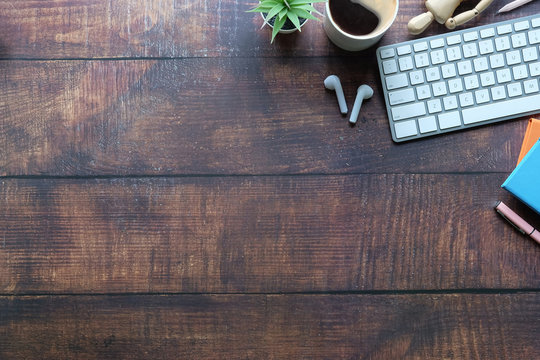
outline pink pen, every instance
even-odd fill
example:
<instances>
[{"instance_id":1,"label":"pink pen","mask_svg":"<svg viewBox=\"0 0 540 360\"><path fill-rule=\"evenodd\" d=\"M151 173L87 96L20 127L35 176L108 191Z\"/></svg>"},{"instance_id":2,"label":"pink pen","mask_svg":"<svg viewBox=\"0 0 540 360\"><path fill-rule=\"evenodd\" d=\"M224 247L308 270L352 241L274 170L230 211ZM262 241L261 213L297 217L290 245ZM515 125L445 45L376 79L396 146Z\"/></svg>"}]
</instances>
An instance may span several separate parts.
<instances>
[{"instance_id":1,"label":"pink pen","mask_svg":"<svg viewBox=\"0 0 540 360\"><path fill-rule=\"evenodd\" d=\"M522 233L529 236L539 244L540 244L540 232L533 227L524 220L517 214L501 201L499 201L494 209L502 216Z\"/></svg>"}]
</instances>

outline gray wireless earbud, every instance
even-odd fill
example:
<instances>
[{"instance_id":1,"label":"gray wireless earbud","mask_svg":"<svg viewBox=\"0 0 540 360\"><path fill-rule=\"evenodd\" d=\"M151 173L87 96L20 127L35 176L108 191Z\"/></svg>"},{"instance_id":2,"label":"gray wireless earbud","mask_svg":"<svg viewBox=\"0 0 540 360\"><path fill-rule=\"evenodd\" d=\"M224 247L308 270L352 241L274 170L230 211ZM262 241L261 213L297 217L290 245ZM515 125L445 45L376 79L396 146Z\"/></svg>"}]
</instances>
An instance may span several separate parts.
<instances>
[{"instance_id":1,"label":"gray wireless earbud","mask_svg":"<svg viewBox=\"0 0 540 360\"><path fill-rule=\"evenodd\" d=\"M366 100L372 97L374 93L372 88L367 85L364 84L359 87L357 91L357 94L353 107L349 121L352 124L356 124L357 120L363 100Z\"/></svg>"},{"instance_id":2,"label":"gray wireless earbud","mask_svg":"<svg viewBox=\"0 0 540 360\"><path fill-rule=\"evenodd\" d=\"M340 79L335 75L329 75L324 81L325 88L331 90L335 90L336 94L338 100L340 111L343 115L347 114L348 110L344 95L341 84Z\"/></svg>"}]
</instances>

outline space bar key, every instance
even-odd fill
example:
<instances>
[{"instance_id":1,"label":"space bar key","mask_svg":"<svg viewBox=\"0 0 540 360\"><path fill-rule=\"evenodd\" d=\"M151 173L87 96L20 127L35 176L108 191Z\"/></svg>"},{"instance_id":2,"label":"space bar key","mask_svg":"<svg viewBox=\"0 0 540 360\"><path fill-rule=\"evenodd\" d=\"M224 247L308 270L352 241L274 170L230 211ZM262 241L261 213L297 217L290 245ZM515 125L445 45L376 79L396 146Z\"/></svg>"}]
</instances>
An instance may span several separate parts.
<instances>
[{"instance_id":1,"label":"space bar key","mask_svg":"<svg viewBox=\"0 0 540 360\"><path fill-rule=\"evenodd\" d=\"M514 115L518 116L528 112L540 110L540 94L526 97L521 97L509 100L484 105L462 110L463 120L464 124L470 124Z\"/></svg>"}]
</instances>

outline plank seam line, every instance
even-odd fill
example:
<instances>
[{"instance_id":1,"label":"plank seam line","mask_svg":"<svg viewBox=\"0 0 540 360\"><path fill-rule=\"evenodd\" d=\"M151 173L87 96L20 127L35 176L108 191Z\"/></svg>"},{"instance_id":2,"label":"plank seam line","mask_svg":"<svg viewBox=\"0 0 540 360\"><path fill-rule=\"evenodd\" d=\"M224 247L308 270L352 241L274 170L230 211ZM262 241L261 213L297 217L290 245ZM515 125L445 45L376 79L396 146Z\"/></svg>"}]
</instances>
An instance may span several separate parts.
<instances>
[{"instance_id":1,"label":"plank seam line","mask_svg":"<svg viewBox=\"0 0 540 360\"><path fill-rule=\"evenodd\" d=\"M131 57L127 56L121 57L72 57L50 58L41 58L37 57L33 58L27 57L4 57L0 58L0 61L23 61L27 62L60 61L159 61L182 60L203 60L201 59L214 60L241 59L241 60L254 59L274 59L278 60L285 59L307 59L344 58L340 53L335 55L316 55L312 56L308 55L301 56L293 55L280 55L273 56L269 55L265 56L188 56L168 56L146 57ZM351 55L349 56L345 56L346 59L365 59L361 56Z\"/></svg>"},{"instance_id":2,"label":"plank seam line","mask_svg":"<svg viewBox=\"0 0 540 360\"><path fill-rule=\"evenodd\" d=\"M475 172L362 172L340 173L309 173L305 174L299 173L278 173L274 174L270 173L252 174L159 174L147 175L143 174L125 175L12 175L0 176L0 180L60 180L64 179L69 180L111 179L121 179L154 178L158 179L177 178L214 178L243 177L247 178L262 177L305 177L328 176L344 176L379 175L454 175L458 176L485 175L507 175L512 171L477 171Z\"/></svg>"},{"instance_id":3,"label":"plank seam line","mask_svg":"<svg viewBox=\"0 0 540 360\"><path fill-rule=\"evenodd\" d=\"M304 295L309 296L326 296L331 295L335 296L368 295L380 296L393 295L399 296L400 295L502 295L526 293L540 293L540 288L522 288L518 289L456 289L434 290L380 290L358 291L328 291L280 292L159 292L151 293L147 292L101 293L55 293L37 292L15 293L8 293L0 294L0 297L32 297L36 296L57 297L96 297L109 296L113 297L126 296L199 296L203 295L208 296L296 296Z\"/></svg>"}]
</instances>

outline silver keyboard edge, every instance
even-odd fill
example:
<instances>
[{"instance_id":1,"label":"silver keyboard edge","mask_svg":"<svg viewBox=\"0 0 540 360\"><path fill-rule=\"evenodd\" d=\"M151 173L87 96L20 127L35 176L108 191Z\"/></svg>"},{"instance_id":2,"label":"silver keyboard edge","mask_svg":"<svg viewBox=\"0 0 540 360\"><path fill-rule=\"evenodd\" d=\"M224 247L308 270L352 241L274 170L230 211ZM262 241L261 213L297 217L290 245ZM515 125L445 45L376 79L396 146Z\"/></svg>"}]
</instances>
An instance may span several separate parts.
<instances>
[{"instance_id":1,"label":"silver keyboard edge","mask_svg":"<svg viewBox=\"0 0 540 360\"><path fill-rule=\"evenodd\" d=\"M480 32L482 29L491 28L506 24L513 24L520 21L529 20L538 18L540 14L526 16L494 23L476 26L425 37L421 37L414 39L378 47L376 51L376 55L381 83L384 95L384 104L388 117L387 121L390 129L392 140L397 143L406 142L419 139L470 129L490 124L496 123L530 115L538 114L538 111L529 111L496 119L465 125L462 122L462 126L443 130L439 129L430 133L421 134L418 128L418 124L416 121L417 129L417 135L400 139L396 137L395 130L392 121L390 120L392 115L388 92L385 85L385 77L383 69L383 60L381 56L381 51L390 48L396 49L401 46L408 45L412 47L415 43L430 42L430 40L444 38L454 35L459 35L474 31ZM479 40L474 42L478 44ZM447 61L444 63L451 63Z\"/></svg>"}]
</instances>

